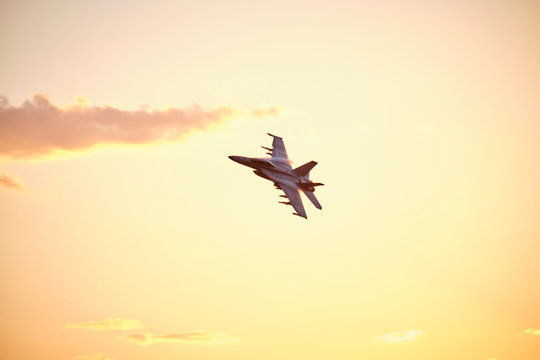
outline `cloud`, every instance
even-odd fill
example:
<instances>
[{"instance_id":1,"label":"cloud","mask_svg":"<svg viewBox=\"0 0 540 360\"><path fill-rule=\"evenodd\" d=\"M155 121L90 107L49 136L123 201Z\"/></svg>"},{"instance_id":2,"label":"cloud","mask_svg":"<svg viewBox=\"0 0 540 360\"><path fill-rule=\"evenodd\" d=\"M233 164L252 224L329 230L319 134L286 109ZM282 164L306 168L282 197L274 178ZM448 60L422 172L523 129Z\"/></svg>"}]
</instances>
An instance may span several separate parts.
<instances>
[{"instance_id":1,"label":"cloud","mask_svg":"<svg viewBox=\"0 0 540 360\"><path fill-rule=\"evenodd\" d=\"M102 353L93 353L95 354L85 355L80 355L75 357L76 360L114 360L114 359L109 357Z\"/></svg>"},{"instance_id":2,"label":"cloud","mask_svg":"<svg viewBox=\"0 0 540 360\"><path fill-rule=\"evenodd\" d=\"M144 327L143 325L139 320L135 319L108 318L103 320L97 321L86 322L76 323L72 323L65 325L65 329L82 329L94 331L124 330L130 330Z\"/></svg>"},{"instance_id":3,"label":"cloud","mask_svg":"<svg viewBox=\"0 0 540 360\"><path fill-rule=\"evenodd\" d=\"M534 335L540 336L540 329L528 328L530 329L525 330L525 333L529 334Z\"/></svg>"},{"instance_id":4,"label":"cloud","mask_svg":"<svg viewBox=\"0 0 540 360\"><path fill-rule=\"evenodd\" d=\"M377 338L378 340L393 344L414 341L418 335L419 336L424 333L421 331L411 329L406 331L394 332L384 334Z\"/></svg>"},{"instance_id":5,"label":"cloud","mask_svg":"<svg viewBox=\"0 0 540 360\"><path fill-rule=\"evenodd\" d=\"M24 185L15 179L4 173L5 174L0 174L0 186L13 190L24 190Z\"/></svg>"},{"instance_id":6,"label":"cloud","mask_svg":"<svg viewBox=\"0 0 540 360\"><path fill-rule=\"evenodd\" d=\"M277 117L279 113L280 109L279 107L270 107L266 109L255 109L252 111L252 115L257 118L270 117Z\"/></svg>"},{"instance_id":7,"label":"cloud","mask_svg":"<svg viewBox=\"0 0 540 360\"><path fill-rule=\"evenodd\" d=\"M121 336L124 338L139 345L145 346L158 343L173 343L185 345L223 345L238 341L237 339L228 335L216 332L202 331L193 331L189 332L176 334L159 335L149 334L128 334Z\"/></svg>"},{"instance_id":8,"label":"cloud","mask_svg":"<svg viewBox=\"0 0 540 360\"><path fill-rule=\"evenodd\" d=\"M0 156L11 158L38 158L57 151L77 152L103 144L142 144L178 141L194 130L203 130L212 124L219 123L235 115L235 109L224 107L208 110L196 105L186 109L172 108L161 110L140 109L135 111L122 110L111 106L92 106L85 97L76 97L75 104L65 107L58 106L43 94L35 94L31 100L27 100L18 107L10 105L6 97L0 96ZM260 115L277 110L261 110Z\"/></svg>"}]
</instances>

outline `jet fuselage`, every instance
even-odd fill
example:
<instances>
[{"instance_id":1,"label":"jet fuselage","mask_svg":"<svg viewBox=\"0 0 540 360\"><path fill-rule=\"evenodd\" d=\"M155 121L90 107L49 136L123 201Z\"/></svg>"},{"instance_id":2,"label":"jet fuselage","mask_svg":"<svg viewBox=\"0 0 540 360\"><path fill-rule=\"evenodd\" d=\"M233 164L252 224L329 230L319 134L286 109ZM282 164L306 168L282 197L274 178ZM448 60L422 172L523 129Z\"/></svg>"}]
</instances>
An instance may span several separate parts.
<instances>
[{"instance_id":1,"label":"jet fuselage","mask_svg":"<svg viewBox=\"0 0 540 360\"><path fill-rule=\"evenodd\" d=\"M253 168L255 174L261 177L274 182L274 183L285 182L296 185L306 182L302 180L308 180L301 177L296 174L291 170L283 166L280 166L282 161L278 161L266 158L254 158L232 155L234 156L229 156L230 159L245 166Z\"/></svg>"}]
</instances>

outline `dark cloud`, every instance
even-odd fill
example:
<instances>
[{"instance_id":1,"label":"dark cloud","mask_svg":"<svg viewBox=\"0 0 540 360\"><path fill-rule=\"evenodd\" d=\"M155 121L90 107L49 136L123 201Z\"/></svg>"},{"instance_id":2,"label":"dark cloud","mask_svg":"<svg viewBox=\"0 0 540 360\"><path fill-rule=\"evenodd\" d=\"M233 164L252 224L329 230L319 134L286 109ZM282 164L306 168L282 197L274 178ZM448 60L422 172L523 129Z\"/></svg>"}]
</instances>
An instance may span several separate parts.
<instances>
[{"instance_id":1,"label":"dark cloud","mask_svg":"<svg viewBox=\"0 0 540 360\"><path fill-rule=\"evenodd\" d=\"M191 344L210 345L222 345L231 343L237 341L237 339L228 335L216 332L204 331L191 331L185 333L160 335L150 334L128 334L121 336L124 338L139 345L149 345L157 343L173 343L187 345Z\"/></svg>"},{"instance_id":2,"label":"dark cloud","mask_svg":"<svg viewBox=\"0 0 540 360\"><path fill-rule=\"evenodd\" d=\"M25 186L18 181L11 177L7 174L3 173L5 174L0 174L0 186L2 186L9 189L16 190L23 190Z\"/></svg>"},{"instance_id":3,"label":"dark cloud","mask_svg":"<svg viewBox=\"0 0 540 360\"><path fill-rule=\"evenodd\" d=\"M196 105L186 109L171 108L163 110L152 110L142 109L134 111L121 110L111 106L89 106L81 96L76 104L66 107L57 106L48 98L41 94L35 94L32 99L26 101L20 106L11 106L6 97L0 97L0 156L11 158L38 158L58 150L73 152L84 150L102 144L140 144L177 141L194 130L204 130L210 125L233 116L235 112L232 108L224 107L208 110Z\"/></svg>"},{"instance_id":4,"label":"dark cloud","mask_svg":"<svg viewBox=\"0 0 540 360\"><path fill-rule=\"evenodd\" d=\"M270 117L277 117L279 113L280 109L279 107L270 107L266 109L255 109L252 111L252 115L257 118Z\"/></svg>"},{"instance_id":5,"label":"dark cloud","mask_svg":"<svg viewBox=\"0 0 540 360\"><path fill-rule=\"evenodd\" d=\"M143 327L142 323L136 319L109 318L108 318L103 320L86 322L74 323L67 324L65 327L67 329L82 329L94 331L122 330L130 330Z\"/></svg>"},{"instance_id":6,"label":"dark cloud","mask_svg":"<svg viewBox=\"0 0 540 360\"><path fill-rule=\"evenodd\" d=\"M424 334L424 332L417 330L411 329L406 331L402 331L392 332L384 334L377 338L377 340L383 341L388 343L395 344L414 341L417 337Z\"/></svg>"}]
</instances>

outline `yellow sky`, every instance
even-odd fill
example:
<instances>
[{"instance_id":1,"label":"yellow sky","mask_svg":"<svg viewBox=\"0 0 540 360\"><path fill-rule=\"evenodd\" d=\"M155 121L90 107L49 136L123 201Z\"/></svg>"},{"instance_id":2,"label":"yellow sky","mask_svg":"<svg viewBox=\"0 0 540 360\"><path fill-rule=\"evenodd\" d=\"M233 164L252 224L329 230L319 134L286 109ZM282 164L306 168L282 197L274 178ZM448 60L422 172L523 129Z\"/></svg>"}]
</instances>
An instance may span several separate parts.
<instances>
[{"instance_id":1,"label":"yellow sky","mask_svg":"<svg viewBox=\"0 0 540 360\"><path fill-rule=\"evenodd\" d=\"M178 359L370 359L391 360L464 359L531 360L540 358L540 211L540 6L534 1L385 1L141 1L137 2L5 1L0 5L0 107L0 192L1 346L8 359L159 360ZM327 185L316 189L323 211L304 201L309 219L291 216L270 184L228 159L228 155L262 156L271 142L266 131L282 136L294 165L318 161L310 177Z\"/></svg>"}]
</instances>

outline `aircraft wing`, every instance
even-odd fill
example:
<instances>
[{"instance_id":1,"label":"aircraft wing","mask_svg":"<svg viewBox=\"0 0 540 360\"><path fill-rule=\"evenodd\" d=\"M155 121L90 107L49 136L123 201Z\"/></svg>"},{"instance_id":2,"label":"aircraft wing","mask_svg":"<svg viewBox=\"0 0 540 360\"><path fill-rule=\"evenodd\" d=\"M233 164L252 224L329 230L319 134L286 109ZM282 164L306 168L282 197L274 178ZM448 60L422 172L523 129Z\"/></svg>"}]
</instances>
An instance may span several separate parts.
<instances>
[{"instance_id":1,"label":"aircraft wing","mask_svg":"<svg viewBox=\"0 0 540 360\"><path fill-rule=\"evenodd\" d=\"M307 215L304 208L299 191L298 187L291 185L282 183L278 183L281 189L285 194L296 212L296 214L307 219Z\"/></svg>"},{"instance_id":2,"label":"aircraft wing","mask_svg":"<svg viewBox=\"0 0 540 360\"><path fill-rule=\"evenodd\" d=\"M279 158L283 158L287 159L288 157L284 143L282 138L275 136L274 135L272 146L272 158L276 157Z\"/></svg>"},{"instance_id":3,"label":"aircraft wing","mask_svg":"<svg viewBox=\"0 0 540 360\"><path fill-rule=\"evenodd\" d=\"M278 136L269 133L267 134L273 137L272 150L272 159L285 159L288 168L291 168L286 149L282 138Z\"/></svg>"}]
</instances>

